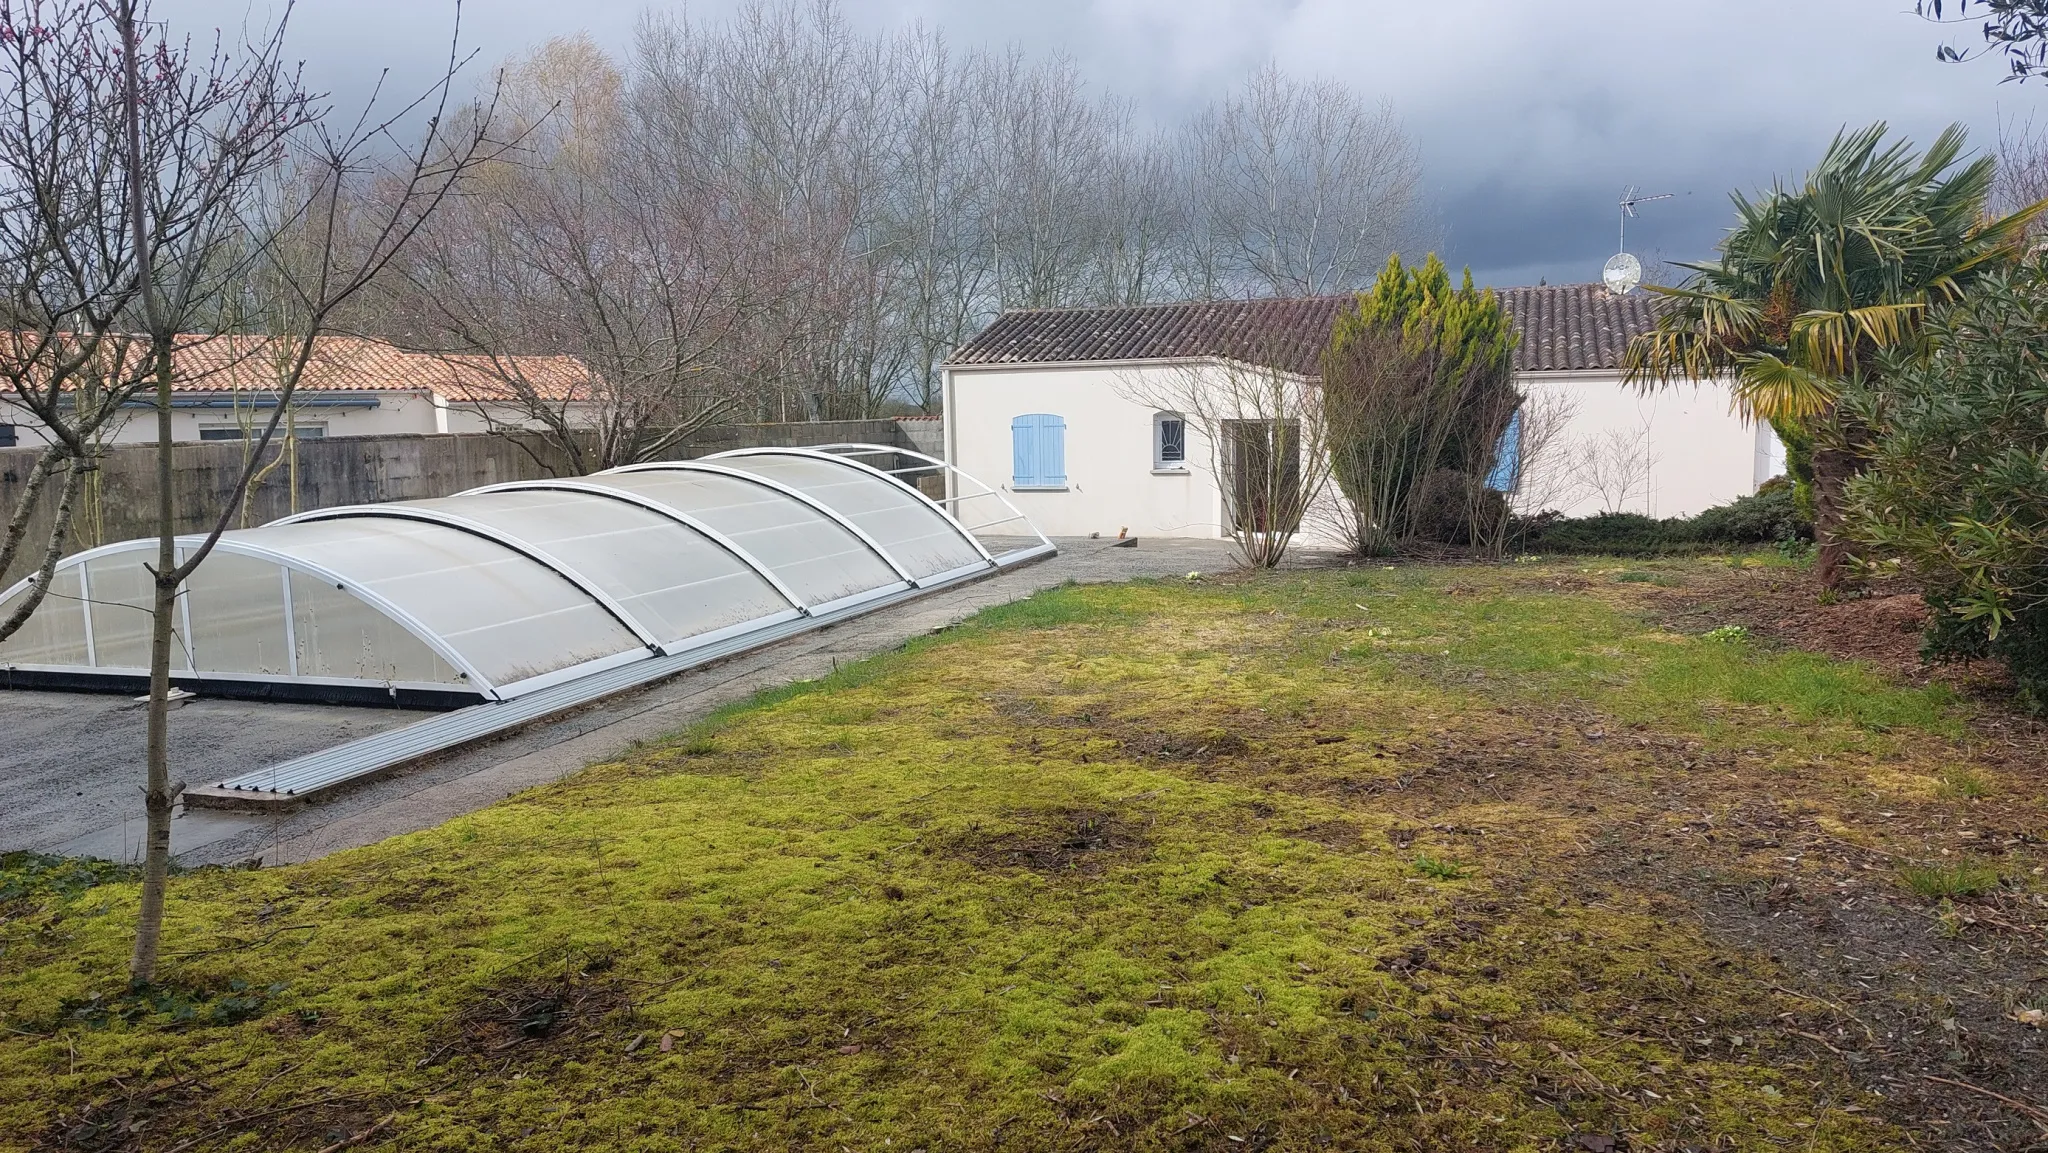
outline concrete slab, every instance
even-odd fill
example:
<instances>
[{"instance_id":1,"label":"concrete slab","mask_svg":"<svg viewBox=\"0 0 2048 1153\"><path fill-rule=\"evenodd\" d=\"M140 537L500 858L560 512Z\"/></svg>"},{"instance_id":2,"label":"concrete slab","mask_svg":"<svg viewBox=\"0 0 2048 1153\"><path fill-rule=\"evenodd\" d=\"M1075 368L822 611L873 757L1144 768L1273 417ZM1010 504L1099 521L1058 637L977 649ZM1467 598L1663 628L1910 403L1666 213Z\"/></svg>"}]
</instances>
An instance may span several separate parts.
<instances>
[{"instance_id":1,"label":"concrete slab","mask_svg":"<svg viewBox=\"0 0 2048 1153\"><path fill-rule=\"evenodd\" d=\"M1231 562L1226 542L1150 539L1128 548L1106 540L1063 540L1060 556L981 582L945 591L693 672L489 743L456 751L286 813L257 815L182 810L173 827L173 851L183 863L296 862L435 825L529 787L558 779L623 752L635 742L661 737L763 689L827 674L837 666L880 653L992 607L1071 581L1089 583L1222 570ZM0 815L0 849L30 848L126 859L140 842L142 709L124 698L0 691L0 784L12 801ZM217 779L420 718L419 713L198 699L172 714L175 771L186 780Z\"/></svg>"}]
</instances>

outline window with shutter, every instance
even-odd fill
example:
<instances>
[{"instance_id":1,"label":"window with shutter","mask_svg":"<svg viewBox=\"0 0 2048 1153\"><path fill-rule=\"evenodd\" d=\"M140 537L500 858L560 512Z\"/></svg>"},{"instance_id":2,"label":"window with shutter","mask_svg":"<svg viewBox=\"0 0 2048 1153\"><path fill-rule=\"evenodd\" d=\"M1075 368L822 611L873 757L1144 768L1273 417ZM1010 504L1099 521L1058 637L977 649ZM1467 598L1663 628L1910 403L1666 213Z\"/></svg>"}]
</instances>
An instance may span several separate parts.
<instances>
[{"instance_id":1,"label":"window with shutter","mask_svg":"<svg viewBox=\"0 0 2048 1153\"><path fill-rule=\"evenodd\" d=\"M1063 489L1067 483L1064 464L1064 420L1055 414L1027 414L1013 419L1013 471L1012 488L1017 489Z\"/></svg>"}]
</instances>

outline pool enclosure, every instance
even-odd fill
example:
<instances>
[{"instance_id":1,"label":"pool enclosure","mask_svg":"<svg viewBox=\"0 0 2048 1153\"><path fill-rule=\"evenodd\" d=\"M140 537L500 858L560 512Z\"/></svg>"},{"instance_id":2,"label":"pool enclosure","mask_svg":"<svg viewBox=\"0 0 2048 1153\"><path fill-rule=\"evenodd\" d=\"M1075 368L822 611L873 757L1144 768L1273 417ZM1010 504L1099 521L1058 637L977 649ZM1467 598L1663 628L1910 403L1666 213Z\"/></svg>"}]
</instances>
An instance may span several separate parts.
<instances>
[{"instance_id":1,"label":"pool enclosure","mask_svg":"<svg viewBox=\"0 0 2048 1153\"><path fill-rule=\"evenodd\" d=\"M571 685L631 684L1050 553L1055 549L1000 495L922 454L870 444L746 449L692 461L635 465L584 477L503 483L440 499L322 509L224 536L178 597L174 681L206 694L443 708L512 701ZM154 541L136 540L90 550L61 562L42 607L0 649L0 687L141 690L146 686ZM949 496L934 501L914 483L920 476L950 477ZM0 595L0 614L28 589L24 581Z\"/></svg>"}]
</instances>

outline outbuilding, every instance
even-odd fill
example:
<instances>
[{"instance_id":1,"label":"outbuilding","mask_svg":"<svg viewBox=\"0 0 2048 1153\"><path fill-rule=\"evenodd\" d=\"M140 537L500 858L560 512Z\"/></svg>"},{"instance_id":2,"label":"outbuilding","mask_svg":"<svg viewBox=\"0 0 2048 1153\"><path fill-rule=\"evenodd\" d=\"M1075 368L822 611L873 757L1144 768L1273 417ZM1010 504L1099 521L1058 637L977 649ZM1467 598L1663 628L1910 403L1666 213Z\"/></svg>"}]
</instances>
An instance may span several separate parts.
<instances>
[{"instance_id":1,"label":"outbuilding","mask_svg":"<svg viewBox=\"0 0 2048 1153\"><path fill-rule=\"evenodd\" d=\"M946 458L958 468L1001 485L1025 514L1050 535L1221 537L1226 533L1227 467L1197 421L1160 399L1216 387L1248 369L1287 378L1305 389L1319 386L1320 358L1339 312L1356 304L1353 296L1294 299L1231 300L1115 308L1014 310L1005 313L951 356L943 368ZM1629 339L1655 324L1655 298L1585 284L1512 288L1499 294L1519 330L1515 380L1527 399L1522 417L1546 424L1544 460L1518 472L1512 499L1526 512L1555 509L1570 515L1628 511L1663 517L1689 515L1748 494L1783 469L1783 451L1768 426L1752 424L1735 411L1726 384L1687 385L1646 392L1622 382L1621 361Z\"/></svg>"}]
</instances>

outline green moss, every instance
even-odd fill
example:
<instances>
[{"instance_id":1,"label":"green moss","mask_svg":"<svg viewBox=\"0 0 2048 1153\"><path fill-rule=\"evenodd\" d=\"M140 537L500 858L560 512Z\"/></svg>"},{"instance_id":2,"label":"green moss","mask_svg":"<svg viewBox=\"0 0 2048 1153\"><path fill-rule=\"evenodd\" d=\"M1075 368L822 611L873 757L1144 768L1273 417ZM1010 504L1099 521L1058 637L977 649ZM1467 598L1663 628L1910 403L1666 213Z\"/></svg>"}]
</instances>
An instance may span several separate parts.
<instances>
[{"instance_id":1,"label":"green moss","mask_svg":"<svg viewBox=\"0 0 2048 1153\"><path fill-rule=\"evenodd\" d=\"M333 1127L385 1118L410 1148L1223 1148L1233 1136L1283 1147L1553 1149L1573 1132L1624 1131L1679 1145L1865 1150L1901 1145L1878 1121L1822 1106L1858 1096L1845 1074L1767 1039L1735 1052L1686 1042L1695 1031L1755 1034L1784 1009L1770 962L1721 950L1650 891L1575 897L1569 853L1600 829L1581 815L1517 795L1402 792L1450 732L1529 735L1502 705L1562 698L1713 741L1878 749L1896 726L1938 735L1954 723L1951 702L1845 665L1662 634L1602 601L1465 570L1408 570L1059 589L820 680L767 693L668 740L433 829L287 869L182 874L171 888L167 982L262 998L202 1028L152 1013L66 1016L119 993L136 890L118 873L23 889L0 928L0 1011L17 1029L0 1041L0 1145L14 1148L126 1101L136 1085L177 1084L128 1109L162 1143L329 1145ZM1739 735L1718 710L1753 710ZM333 1097L348 1105L265 1114Z\"/></svg>"}]
</instances>

